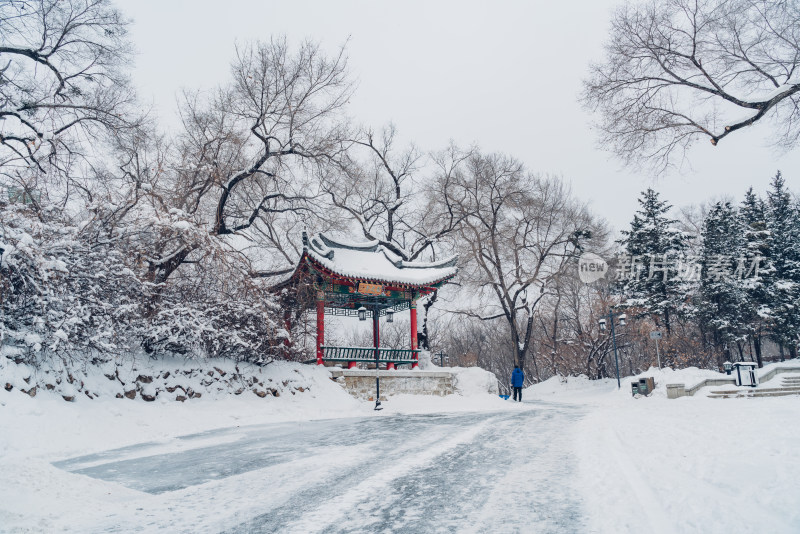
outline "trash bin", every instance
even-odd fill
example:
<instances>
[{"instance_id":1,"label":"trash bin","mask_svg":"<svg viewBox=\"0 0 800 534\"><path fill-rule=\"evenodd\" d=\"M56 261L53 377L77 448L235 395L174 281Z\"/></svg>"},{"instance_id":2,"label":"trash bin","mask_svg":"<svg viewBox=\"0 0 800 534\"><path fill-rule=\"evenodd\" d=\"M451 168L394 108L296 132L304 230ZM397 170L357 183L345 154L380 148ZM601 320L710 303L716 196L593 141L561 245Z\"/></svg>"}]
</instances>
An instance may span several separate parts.
<instances>
[{"instance_id":1,"label":"trash bin","mask_svg":"<svg viewBox=\"0 0 800 534\"><path fill-rule=\"evenodd\" d=\"M642 378L637 381L633 380L631 383L632 391L632 395L638 395L648 396L654 391L655 387L654 377L645 377L647 378Z\"/></svg>"},{"instance_id":2,"label":"trash bin","mask_svg":"<svg viewBox=\"0 0 800 534\"><path fill-rule=\"evenodd\" d=\"M648 387L648 393L652 393L655 389L655 384L654 377L647 377L646 379Z\"/></svg>"},{"instance_id":3,"label":"trash bin","mask_svg":"<svg viewBox=\"0 0 800 534\"><path fill-rule=\"evenodd\" d=\"M737 362L733 364L735 372L734 374L737 386L747 386L756 387L758 384L758 377L756 372L757 364L753 362Z\"/></svg>"},{"instance_id":4,"label":"trash bin","mask_svg":"<svg viewBox=\"0 0 800 534\"><path fill-rule=\"evenodd\" d=\"M646 378L641 378L640 380L639 378L639 383L638 390L639 388L639 393L643 395L647 395L650 393L647 380Z\"/></svg>"}]
</instances>

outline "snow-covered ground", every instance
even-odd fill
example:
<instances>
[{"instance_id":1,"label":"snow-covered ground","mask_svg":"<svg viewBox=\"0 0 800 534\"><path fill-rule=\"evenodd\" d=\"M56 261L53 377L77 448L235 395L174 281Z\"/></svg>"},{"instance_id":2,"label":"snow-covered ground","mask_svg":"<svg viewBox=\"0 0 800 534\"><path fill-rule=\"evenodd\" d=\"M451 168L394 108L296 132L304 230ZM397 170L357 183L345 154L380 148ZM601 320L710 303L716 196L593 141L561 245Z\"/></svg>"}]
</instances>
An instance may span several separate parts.
<instances>
[{"instance_id":1,"label":"snow-covered ground","mask_svg":"<svg viewBox=\"0 0 800 534\"><path fill-rule=\"evenodd\" d=\"M594 531L603 533L644 531L656 533L687 532L726 533L745 532L800 533L800 434L800 396L743 399L713 399L706 395L717 387L702 388L695 396L670 400L666 398L666 383L685 383L688 388L708 378L725 376L718 373L691 368L677 371L652 369L639 377L654 376L657 388L650 397L631 398L630 378L622 380L622 387L618 391L616 380L590 381L583 378L552 379L526 390L527 398L582 405L591 411L577 426L574 442L580 465L578 476L584 498L585 510ZM775 366L800 368L797 360L766 366L760 374ZM764 384L768 387L779 382L783 374Z\"/></svg>"},{"instance_id":2,"label":"snow-covered ground","mask_svg":"<svg viewBox=\"0 0 800 534\"><path fill-rule=\"evenodd\" d=\"M382 412L373 412L371 403L354 400L327 377L326 370L286 363L267 367L275 384L291 379L305 391L264 398L251 394L179 401L102 398L67 403L56 393L41 390L34 399L17 391L0 391L0 530L4 532L102 532L106 531L239 532L402 532L696 532L800 532L800 429L796 423L800 397L753 399L709 399L701 393L676 400L666 400L665 383L683 382L690 386L713 373L695 370L651 372L659 386L652 397L632 399L628 378L617 391L615 380L553 379L525 390L523 405L479 392L480 376L463 377L464 394L445 398L402 396L389 398Z\"/></svg>"}]
</instances>

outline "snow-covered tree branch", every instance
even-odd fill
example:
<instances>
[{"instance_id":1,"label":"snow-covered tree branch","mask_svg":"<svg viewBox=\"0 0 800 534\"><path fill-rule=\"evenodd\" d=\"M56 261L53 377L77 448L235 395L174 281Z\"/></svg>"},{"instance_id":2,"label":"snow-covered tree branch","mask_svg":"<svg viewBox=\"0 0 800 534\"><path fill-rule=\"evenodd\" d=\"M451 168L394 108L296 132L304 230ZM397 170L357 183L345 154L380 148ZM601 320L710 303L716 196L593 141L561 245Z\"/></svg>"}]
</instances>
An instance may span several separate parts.
<instances>
[{"instance_id":1,"label":"snow-covered tree branch","mask_svg":"<svg viewBox=\"0 0 800 534\"><path fill-rule=\"evenodd\" d=\"M800 132L800 5L797 1L751 0L649 0L642 2L629 2L615 12L604 60L592 65L581 96L586 107L598 113L597 125L603 145L621 158L624 163L636 167L648 166L660 171L677 162L698 138L707 137L714 146L732 133L761 121L770 120L776 144L788 148L796 146Z\"/></svg>"}]
</instances>

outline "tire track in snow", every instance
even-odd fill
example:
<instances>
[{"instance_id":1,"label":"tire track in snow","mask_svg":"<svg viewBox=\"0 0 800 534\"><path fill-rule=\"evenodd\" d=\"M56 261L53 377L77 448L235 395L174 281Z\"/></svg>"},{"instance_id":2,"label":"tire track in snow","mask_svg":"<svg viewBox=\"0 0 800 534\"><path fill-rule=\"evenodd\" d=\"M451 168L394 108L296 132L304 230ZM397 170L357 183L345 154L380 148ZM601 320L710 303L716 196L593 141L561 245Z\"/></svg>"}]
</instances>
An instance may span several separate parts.
<instances>
[{"instance_id":1,"label":"tire track in snow","mask_svg":"<svg viewBox=\"0 0 800 534\"><path fill-rule=\"evenodd\" d=\"M352 505L346 512L346 517L331 530L337 532L389 532L396 533L411 532L416 533L437 530L449 531L465 528L464 516L467 509L495 484L498 473L507 467L499 448L486 449L485 443L497 443L502 435L507 435L510 430L511 414L497 414L485 423L470 439L445 448L436 442L436 456L424 465L390 481L380 492L378 499L366 499Z\"/></svg>"},{"instance_id":2,"label":"tire track in snow","mask_svg":"<svg viewBox=\"0 0 800 534\"><path fill-rule=\"evenodd\" d=\"M304 513L302 518L281 527L283 532L317 532L324 531L330 526L344 519L348 508L360 502L366 501L376 495L380 495L379 489L386 487L390 482L434 460L447 451L463 443L471 442L488 427L489 421L483 421L450 437L436 443L435 447L425 449L396 463L386 466L375 474L364 480L342 494L331 496L314 509Z\"/></svg>"},{"instance_id":3,"label":"tire track in snow","mask_svg":"<svg viewBox=\"0 0 800 534\"><path fill-rule=\"evenodd\" d=\"M577 419L576 411L566 408L558 410L529 410L495 414L468 435L461 434L445 443L436 442L423 460L405 464L402 470L388 468L349 492L333 496L323 505L311 512L311 519L286 523L269 522L273 529L261 528L254 522L250 524L251 532L269 531L359 533L385 532L398 533L455 532L584 532L582 504L570 484L573 462L565 428ZM464 427L473 423L468 416L451 421Z\"/></svg>"},{"instance_id":4,"label":"tire track in snow","mask_svg":"<svg viewBox=\"0 0 800 534\"><path fill-rule=\"evenodd\" d=\"M505 449L512 460L512 465L495 484L480 506L471 514L465 528L458 531L468 533L501 532L531 532L542 533L587 532L579 489L573 486L575 466L575 461L570 441L571 433L564 431L583 415L573 407L562 407L562 409L539 412L542 416L525 422L524 429L515 429L509 440L518 441L517 447Z\"/></svg>"},{"instance_id":5,"label":"tire track in snow","mask_svg":"<svg viewBox=\"0 0 800 534\"><path fill-rule=\"evenodd\" d=\"M285 505L277 507L266 507L261 514L229 528L227 533L285 532L286 526L300 514L307 514L322 502L332 502L334 506L341 506L339 500L343 491L375 476L386 468L387 462L416 457L421 450L438 447L441 440L445 439L455 426L463 425L465 420L480 422L490 418L493 414L478 414L403 416L362 419L369 431L366 435L374 445L355 465L345 465L337 477L318 479L315 473L297 473L305 482L301 490L284 499Z\"/></svg>"}]
</instances>

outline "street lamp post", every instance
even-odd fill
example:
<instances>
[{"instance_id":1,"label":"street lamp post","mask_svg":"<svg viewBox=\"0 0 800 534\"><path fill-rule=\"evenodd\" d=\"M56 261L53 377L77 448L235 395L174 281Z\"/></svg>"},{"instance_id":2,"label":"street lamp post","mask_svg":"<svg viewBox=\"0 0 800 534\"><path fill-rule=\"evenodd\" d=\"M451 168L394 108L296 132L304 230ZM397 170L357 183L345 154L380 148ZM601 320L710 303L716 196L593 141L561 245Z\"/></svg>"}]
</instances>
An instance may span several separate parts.
<instances>
[{"instance_id":1,"label":"street lamp post","mask_svg":"<svg viewBox=\"0 0 800 534\"><path fill-rule=\"evenodd\" d=\"M376 402L374 410L381 410L382 408L380 400L380 390L379 367L379 309L376 305L372 310L373 316L373 327L374 347L376 375Z\"/></svg>"},{"instance_id":2,"label":"street lamp post","mask_svg":"<svg viewBox=\"0 0 800 534\"><path fill-rule=\"evenodd\" d=\"M616 376L618 384L618 389L620 389L621 385L619 373L619 369L617 349L615 334L614 319L615 315L618 317L620 326L625 326L627 317L625 313L618 314L614 314L613 310L609 309L608 319L611 325L611 333L615 359L615 364ZM606 331L606 319L602 317L599 321L600 331Z\"/></svg>"},{"instance_id":3,"label":"street lamp post","mask_svg":"<svg viewBox=\"0 0 800 534\"><path fill-rule=\"evenodd\" d=\"M379 308L376 306L372 307L373 329L374 351L376 378L376 402L374 410L382 410L380 399L379 366ZM367 307L362 306L357 310L359 321L366 321L367 311Z\"/></svg>"}]
</instances>

